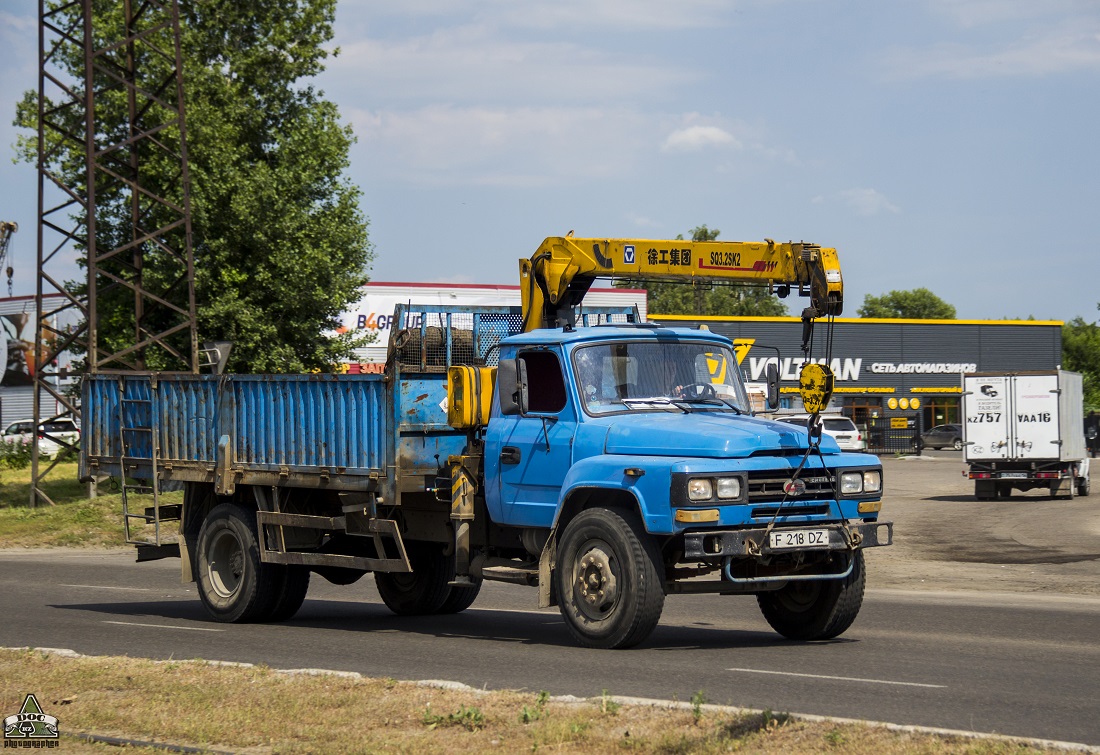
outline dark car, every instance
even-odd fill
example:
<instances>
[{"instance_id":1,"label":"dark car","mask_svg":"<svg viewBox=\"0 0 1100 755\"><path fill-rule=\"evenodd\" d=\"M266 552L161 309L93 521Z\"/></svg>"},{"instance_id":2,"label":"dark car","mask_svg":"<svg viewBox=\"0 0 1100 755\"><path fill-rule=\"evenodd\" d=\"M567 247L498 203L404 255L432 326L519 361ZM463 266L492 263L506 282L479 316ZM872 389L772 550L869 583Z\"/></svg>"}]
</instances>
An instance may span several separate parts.
<instances>
[{"instance_id":1,"label":"dark car","mask_svg":"<svg viewBox=\"0 0 1100 755\"><path fill-rule=\"evenodd\" d=\"M920 435L919 439L915 439L914 445L934 449L951 448L955 450L961 450L963 446L962 427L958 424L945 424L932 427Z\"/></svg>"}]
</instances>

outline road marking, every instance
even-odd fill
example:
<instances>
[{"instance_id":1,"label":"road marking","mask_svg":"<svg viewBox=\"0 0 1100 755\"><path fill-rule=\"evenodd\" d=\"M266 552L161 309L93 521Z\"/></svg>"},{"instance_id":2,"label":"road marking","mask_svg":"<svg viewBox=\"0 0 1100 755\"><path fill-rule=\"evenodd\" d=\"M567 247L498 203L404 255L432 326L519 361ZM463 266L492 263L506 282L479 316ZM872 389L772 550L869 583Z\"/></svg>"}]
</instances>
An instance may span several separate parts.
<instances>
[{"instance_id":1,"label":"road marking","mask_svg":"<svg viewBox=\"0 0 1100 755\"><path fill-rule=\"evenodd\" d=\"M728 671L809 678L879 684L939 689L946 688L946 685L941 685L885 680L822 675L767 670L740 668L729 668Z\"/></svg>"},{"instance_id":2,"label":"road marking","mask_svg":"<svg viewBox=\"0 0 1100 755\"><path fill-rule=\"evenodd\" d=\"M87 585L70 584L61 584L62 587L97 589L114 590L133 591L153 591L149 588L139 588L115 586Z\"/></svg>"},{"instance_id":3,"label":"road marking","mask_svg":"<svg viewBox=\"0 0 1100 755\"><path fill-rule=\"evenodd\" d=\"M105 620L104 623L119 625L157 628L168 629L173 629L193 631L216 632L221 632L226 630L221 629L164 625L154 624Z\"/></svg>"}]
</instances>

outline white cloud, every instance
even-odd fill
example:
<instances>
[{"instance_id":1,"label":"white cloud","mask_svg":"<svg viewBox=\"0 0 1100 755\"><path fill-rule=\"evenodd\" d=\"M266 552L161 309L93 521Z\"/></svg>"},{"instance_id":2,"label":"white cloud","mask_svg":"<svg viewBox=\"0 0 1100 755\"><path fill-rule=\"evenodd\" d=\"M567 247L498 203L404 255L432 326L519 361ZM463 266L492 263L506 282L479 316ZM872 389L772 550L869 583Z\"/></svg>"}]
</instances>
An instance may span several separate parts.
<instances>
[{"instance_id":1,"label":"white cloud","mask_svg":"<svg viewBox=\"0 0 1100 755\"><path fill-rule=\"evenodd\" d=\"M966 28L973 28L998 23L1046 18L1064 18L1078 8L1088 9L1087 3L1080 0L1043 0L1039 2L1032 0L932 0L930 6L933 11L952 20L959 25Z\"/></svg>"},{"instance_id":2,"label":"white cloud","mask_svg":"<svg viewBox=\"0 0 1100 755\"><path fill-rule=\"evenodd\" d=\"M636 111L593 108L501 108L430 105L415 110L353 111L348 114L376 178L437 185L471 185L524 187L554 185L588 179L611 179L634 170L639 158L657 138L657 125Z\"/></svg>"},{"instance_id":3,"label":"white cloud","mask_svg":"<svg viewBox=\"0 0 1100 755\"><path fill-rule=\"evenodd\" d=\"M649 217L633 212L628 212L626 215L627 222L636 227L643 228L660 228L664 225Z\"/></svg>"},{"instance_id":4,"label":"white cloud","mask_svg":"<svg viewBox=\"0 0 1100 755\"><path fill-rule=\"evenodd\" d=\"M886 197L875 189L867 188L843 190L838 195L840 200L858 215L863 216L874 216L885 212L898 214L901 210L889 201Z\"/></svg>"},{"instance_id":5,"label":"white cloud","mask_svg":"<svg viewBox=\"0 0 1100 755\"><path fill-rule=\"evenodd\" d=\"M513 0L468 0L460 5L447 0L341 0L340 12L348 16L365 15L418 18L482 19L492 18L496 24L516 28L561 29L593 28L674 30L714 26L732 15L737 6L726 0L679 0L673 4L665 0L561 0L517 3Z\"/></svg>"},{"instance_id":6,"label":"white cloud","mask_svg":"<svg viewBox=\"0 0 1100 755\"><path fill-rule=\"evenodd\" d=\"M714 126L701 126L697 125L678 129L669 134L662 145L662 150L672 152L698 151L710 147L724 147L741 148L741 144L732 134L721 128Z\"/></svg>"},{"instance_id":7,"label":"white cloud","mask_svg":"<svg viewBox=\"0 0 1100 755\"><path fill-rule=\"evenodd\" d=\"M1090 30L1070 30L1048 33L1044 36L1019 40L1000 49L980 51L966 45L954 43L942 44L923 50L898 50L888 54L884 62L887 76L900 79L934 77L969 79L1004 76L1040 76L1086 70L1100 71L1100 30L1095 28Z\"/></svg>"},{"instance_id":8,"label":"white cloud","mask_svg":"<svg viewBox=\"0 0 1100 755\"><path fill-rule=\"evenodd\" d=\"M628 54L615 54L566 40L528 41L511 38L486 25L469 25L438 30L426 35L393 39L368 38L343 44L340 56L332 61L326 74L325 88L353 91L360 100L435 101L454 103L522 102L534 105L549 102L621 102L640 98L653 99L699 78L700 74L663 60L659 65Z\"/></svg>"}]
</instances>

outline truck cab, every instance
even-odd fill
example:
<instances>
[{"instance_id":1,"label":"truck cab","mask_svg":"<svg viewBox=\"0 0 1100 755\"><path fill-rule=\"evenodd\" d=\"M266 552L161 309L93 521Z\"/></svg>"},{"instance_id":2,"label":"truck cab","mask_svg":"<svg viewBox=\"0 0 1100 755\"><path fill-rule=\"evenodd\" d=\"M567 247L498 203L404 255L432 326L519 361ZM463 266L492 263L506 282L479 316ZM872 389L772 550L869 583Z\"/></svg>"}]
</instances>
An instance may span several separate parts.
<instances>
[{"instance_id":1,"label":"truck cab","mask_svg":"<svg viewBox=\"0 0 1100 755\"><path fill-rule=\"evenodd\" d=\"M496 524L539 532L538 542L557 542L552 580L570 627L584 644L632 645L630 626L620 634L608 626L625 579L637 593L647 570L624 575L630 549L615 540L633 541L650 565L662 599L666 591L757 593L770 623L787 637L818 638L840 634L855 618L864 587L861 548L890 543L890 523L878 524L882 490L881 463L872 455L842 452L829 435L754 416L730 340L708 331L642 326L542 329L510 337L501 343L497 388L483 436L483 490L488 517ZM805 605L816 606L812 622L791 596L797 593ZM698 579L716 573L717 580Z\"/></svg>"}]
</instances>

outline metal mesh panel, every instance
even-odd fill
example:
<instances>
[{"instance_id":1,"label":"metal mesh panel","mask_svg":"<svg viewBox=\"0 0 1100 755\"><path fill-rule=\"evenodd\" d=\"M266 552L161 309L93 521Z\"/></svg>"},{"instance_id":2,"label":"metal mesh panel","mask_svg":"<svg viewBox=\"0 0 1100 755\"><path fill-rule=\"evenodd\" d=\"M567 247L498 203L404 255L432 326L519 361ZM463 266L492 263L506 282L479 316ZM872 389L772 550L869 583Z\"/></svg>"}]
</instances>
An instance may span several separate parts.
<instances>
[{"instance_id":1,"label":"metal mesh panel","mask_svg":"<svg viewBox=\"0 0 1100 755\"><path fill-rule=\"evenodd\" d=\"M463 311L444 306L416 305L397 305L389 348L389 357L406 370L429 372L442 372L453 365L496 366L499 359L499 344L503 339L522 332L522 310L516 306L478 307ZM581 325L630 324L638 321L634 310L600 308L581 313Z\"/></svg>"},{"instance_id":2,"label":"metal mesh panel","mask_svg":"<svg viewBox=\"0 0 1100 755\"><path fill-rule=\"evenodd\" d=\"M399 308L398 322L404 325L391 336L390 354L403 368L431 372L443 371L454 365L495 366L499 357L497 347L504 338L520 332L522 325L522 316L517 308L495 308L491 311L435 311Z\"/></svg>"}]
</instances>

